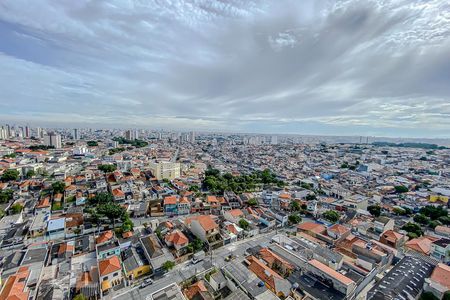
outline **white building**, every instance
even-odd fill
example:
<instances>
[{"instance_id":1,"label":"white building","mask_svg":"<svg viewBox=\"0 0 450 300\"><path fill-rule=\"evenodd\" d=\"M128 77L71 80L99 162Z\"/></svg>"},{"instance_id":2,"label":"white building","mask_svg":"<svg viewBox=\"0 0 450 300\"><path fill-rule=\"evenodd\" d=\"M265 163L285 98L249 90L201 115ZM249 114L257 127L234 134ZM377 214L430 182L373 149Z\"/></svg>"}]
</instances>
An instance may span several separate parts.
<instances>
[{"instance_id":1,"label":"white building","mask_svg":"<svg viewBox=\"0 0 450 300\"><path fill-rule=\"evenodd\" d=\"M180 168L181 170L181 166L180 163L169 162L165 162L161 161L162 162L151 162L149 167L152 173L157 179L157 180L161 180L165 179L172 180L180 177L181 173Z\"/></svg>"}]
</instances>

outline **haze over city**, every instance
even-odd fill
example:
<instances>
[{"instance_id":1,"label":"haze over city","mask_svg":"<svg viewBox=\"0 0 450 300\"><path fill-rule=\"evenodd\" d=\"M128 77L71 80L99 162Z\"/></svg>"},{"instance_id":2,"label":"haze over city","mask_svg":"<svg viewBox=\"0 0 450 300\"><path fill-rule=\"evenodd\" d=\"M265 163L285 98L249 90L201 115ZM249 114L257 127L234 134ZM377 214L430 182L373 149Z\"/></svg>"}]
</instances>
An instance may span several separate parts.
<instances>
[{"instance_id":1,"label":"haze over city","mask_svg":"<svg viewBox=\"0 0 450 300\"><path fill-rule=\"evenodd\" d=\"M51 126L130 127L273 133L449 138L450 120L450 59L450 10L447 1L356 1L241 1L38 1L9 0L0 2L0 119L6 122Z\"/></svg>"}]
</instances>

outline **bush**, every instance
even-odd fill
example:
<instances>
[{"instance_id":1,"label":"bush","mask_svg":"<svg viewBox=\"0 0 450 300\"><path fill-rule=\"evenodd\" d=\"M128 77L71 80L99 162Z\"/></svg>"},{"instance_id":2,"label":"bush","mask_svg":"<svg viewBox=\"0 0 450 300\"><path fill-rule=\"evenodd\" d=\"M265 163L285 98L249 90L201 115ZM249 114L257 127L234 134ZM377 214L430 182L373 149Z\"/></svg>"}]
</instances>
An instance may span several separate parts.
<instances>
[{"instance_id":1,"label":"bush","mask_svg":"<svg viewBox=\"0 0 450 300\"><path fill-rule=\"evenodd\" d=\"M288 217L288 220L291 225L292 224L297 224L301 222L302 220L302 218L297 214L293 214Z\"/></svg>"},{"instance_id":2,"label":"bush","mask_svg":"<svg viewBox=\"0 0 450 300\"><path fill-rule=\"evenodd\" d=\"M381 215L381 207L378 205L369 205L367 209L369 213L373 216L378 217Z\"/></svg>"},{"instance_id":3,"label":"bush","mask_svg":"<svg viewBox=\"0 0 450 300\"><path fill-rule=\"evenodd\" d=\"M22 205L18 203L16 203L11 206L9 210L13 213L11 214L16 214L20 213L23 209L23 205Z\"/></svg>"},{"instance_id":4,"label":"bush","mask_svg":"<svg viewBox=\"0 0 450 300\"><path fill-rule=\"evenodd\" d=\"M325 211L322 215L325 219L333 223L337 222L340 218L340 214L336 211L332 210Z\"/></svg>"},{"instance_id":5,"label":"bush","mask_svg":"<svg viewBox=\"0 0 450 300\"><path fill-rule=\"evenodd\" d=\"M3 174L1 178L4 181L14 181L18 179L20 174L19 171L18 171L14 169L7 169Z\"/></svg>"},{"instance_id":6,"label":"bush","mask_svg":"<svg viewBox=\"0 0 450 300\"><path fill-rule=\"evenodd\" d=\"M113 172L117 169L115 165L109 164L101 164L103 165L99 165L98 168L99 170L104 172L105 173L109 173Z\"/></svg>"},{"instance_id":7,"label":"bush","mask_svg":"<svg viewBox=\"0 0 450 300\"><path fill-rule=\"evenodd\" d=\"M66 183L62 182L57 181L59 182L54 182L52 185L53 192L56 194L59 193L63 193L65 188L65 184Z\"/></svg>"},{"instance_id":8,"label":"bush","mask_svg":"<svg viewBox=\"0 0 450 300\"><path fill-rule=\"evenodd\" d=\"M162 266L165 271L169 271L174 268L175 264L173 261L168 261L164 262Z\"/></svg>"},{"instance_id":9,"label":"bush","mask_svg":"<svg viewBox=\"0 0 450 300\"><path fill-rule=\"evenodd\" d=\"M420 226L418 224L409 222L408 222L401 228L409 233L408 236L414 235L416 237L423 235L423 233Z\"/></svg>"},{"instance_id":10,"label":"bush","mask_svg":"<svg viewBox=\"0 0 450 300\"><path fill-rule=\"evenodd\" d=\"M395 188L396 193L404 193L408 192L408 188L404 186L401 185L393 187Z\"/></svg>"},{"instance_id":11,"label":"bush","mask_svg":"<svg viewBox=\"0 0 450 300\"><path fill-rule=\"evenodd\" d=\"M238 226L245 230L247 230L249 228L249 224L248 221L247 221L244 219L240 219L238 223L240 225Z\"/></svg>"}]
</instances>

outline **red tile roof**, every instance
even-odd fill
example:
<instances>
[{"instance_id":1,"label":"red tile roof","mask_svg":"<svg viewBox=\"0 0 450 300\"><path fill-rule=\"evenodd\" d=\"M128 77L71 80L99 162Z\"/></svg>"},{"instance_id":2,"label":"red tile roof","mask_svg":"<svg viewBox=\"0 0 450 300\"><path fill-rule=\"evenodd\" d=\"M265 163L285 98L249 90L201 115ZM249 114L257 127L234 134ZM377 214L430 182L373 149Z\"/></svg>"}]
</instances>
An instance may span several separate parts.
<instances>
[{"instance_id":1,"label":"red tile roof","mask_svg":"<svg viewBox=\"0 0 450 300\"><path fill-rule=\"evenodd\" d=\"M112 256L112 257L99 261L99 272L101 276L104 276L117 271L121 270L121 263L118 257L119 256Z\"/></svg>"},{"instance_id":2,"label":"red tile roof","mask_svg":"<svg viewBox=\"0 0 450 300\"><path fill-rule=\"evenodd\" d=\"M177 204L177 197L174 195L170 196L168 196L164 198L164 205L173 205Z\"/></svg>"},{"instance_id":3,"label":"red tile roof","mask_svg":"<svg viewBox=\"0 0 450 300\"><path fill-rule=\"evenodd\" d=\"M189 241L187 237L180 231L178 230L173 231L173 232L166 235L165 240L168 242L170 242L176 245L183 245L188 243Z\"/></svg>"},{"instance_id":4,"label":"red tile roof","mask_svg":"<svg viewBox=\"0 0 450 300\"><path fill-rule=\"evenodd\" d=\"M96 243L99 244L104 243L108 241L113 238L113 231L112 233L111 229L100 234L96 239Z\"/></svg>"},{"instance_id":5,"label":"red tile roof","mask_svg":"<svg viewBox=\"0 0 450 300\"><path fill-rule=\"evenodd\" d=\"M439 263L435 268L432 274L431 275L431 280L432 280L438 283L443 286L448 290L450 290L450 266L448 266L442 263Z\"/></svg>"}]
</instances>

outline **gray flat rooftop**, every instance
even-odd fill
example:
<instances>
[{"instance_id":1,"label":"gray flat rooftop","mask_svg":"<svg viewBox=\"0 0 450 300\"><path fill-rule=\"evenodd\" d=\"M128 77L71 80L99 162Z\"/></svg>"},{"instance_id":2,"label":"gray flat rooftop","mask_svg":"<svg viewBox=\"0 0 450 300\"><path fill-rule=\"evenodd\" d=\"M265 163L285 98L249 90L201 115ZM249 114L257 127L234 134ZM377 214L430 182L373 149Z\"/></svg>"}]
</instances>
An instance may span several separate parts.
<instances>
[{"instance_id":1,"label":"gray flat rooftop","mask_svg":"<svg viewBox=\"0 0 450 300\"><path fill-rule=\"evenodd\" d=\"M433 265L419 258L410 256L406 256L391 269L368 293L367 298L368 300L401 299L417 298L423 287L425 279L429 277L434 269Z\"/></svg>"}]
</instances>

